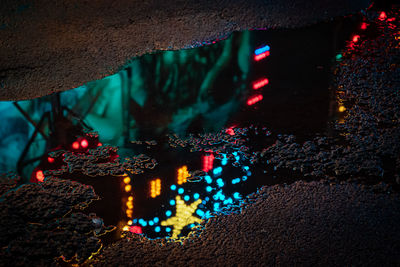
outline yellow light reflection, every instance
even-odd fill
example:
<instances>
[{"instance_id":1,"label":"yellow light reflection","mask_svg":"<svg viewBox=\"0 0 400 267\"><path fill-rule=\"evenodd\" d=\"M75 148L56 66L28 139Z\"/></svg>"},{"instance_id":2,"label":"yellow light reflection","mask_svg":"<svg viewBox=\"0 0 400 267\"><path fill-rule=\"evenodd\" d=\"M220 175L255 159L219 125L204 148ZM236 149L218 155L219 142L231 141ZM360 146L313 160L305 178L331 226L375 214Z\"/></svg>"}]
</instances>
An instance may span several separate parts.
<instances>
[{"instance_id":1,"label":"yellow light reflection","mask_svg":"<svg viewBox=\"0 0 400 267\"><path fill-rule=\"evenodd\" d=\"M195 223L200 223L202 220L199 218L192 215L196 211L197 207L202 201L203 200L199 199L191 204L190 205L186 205L179 195L175 197L176 203L176 215L166 220L161 222L162 227L163 226L172 226L173 228L172 234L171 238L177 238L178 236L181 232L184 227L190 224Z\"/></svg>"},{"instance_id":2,"label":"yellow light reflection","mask_svg":"<svg viewBox=\"0 0 400 267\"><path fill-rule=\"evenodd\" d=\"M339 112L343 112L347 110L346 109L343 105L340 105L338 109Z\"/></svg>"},{"instance_id":3,"label":"yellow light reflection","mask_svg":"<svg viewBox=\"0 0 400 267\"><path fill-rule=\"evenodd\" d=\"M187 182L187 177L191 176L190 175L187 169L187 166L182 166L182 167L178 169L177 184L181 185L182 184Z\"/></svg>"},{"instance_id":4,"label":"yellow light reflection","mask_svg":"<svg viewBox=\"0 0 400 267\"><path fill-rule=\"evenodd\" d=\"M153 199L154 198L161 194L161 181L158 177L157 179L150 181L150 195Z\"/></svg>"},{"instance_id":5,"label":"yellow light reflection","mask_svg":"<svg viewBox=\"0 0 400 267\"><path fill-rule=\"evenodd\" d=\"M129 177L125 177L123 181L124 181L125 184L129 184L131 180Z\"/></svg>"},{"instance_id":6,"label":"yellow light reflection","mask_svg":"<svg viewBox=\"0 0 400 267\"><path fill-rule=\"evenodd\" d=\"M125 190L126 192L130 192L132 188L130 184L129 184L125 186Z\"/></svg>"}]
</instances>

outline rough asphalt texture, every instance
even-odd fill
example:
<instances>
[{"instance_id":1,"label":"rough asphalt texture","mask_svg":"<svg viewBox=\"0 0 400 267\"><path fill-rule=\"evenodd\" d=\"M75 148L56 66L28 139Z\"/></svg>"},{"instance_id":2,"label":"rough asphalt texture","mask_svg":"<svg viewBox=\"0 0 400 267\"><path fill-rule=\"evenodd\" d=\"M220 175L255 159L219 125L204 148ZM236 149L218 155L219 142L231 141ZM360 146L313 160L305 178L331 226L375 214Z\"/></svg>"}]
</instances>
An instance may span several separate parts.
<instances>
[{"instance_id":1,"label":"rough asphalt texture","mask_svg":"<svg viewBox=\"0 0 400 267\"><path fill-rule=\"evenodd\" d=\"M105 249L95 263L100 266L117 265L167 265L182 266L231 265L248 266L271 265L293 266L297 265L340 266L398 266L400 262L400 236L399 231L400 205L398 193L390 193L391 189L383 182L371 187L345 182L340 183L316 182L307 183L300 181L288 186L265 187L250 197L250 203L237 214L216 217L207 222L199 237L185 241L183 245L176 243L161 244L157 241L151 241L134 236L124 239ZM399 168L399 88L399 39L397 22L379 22L376 18L377 14L369 14L370 23L377 21L378 37L365 39L347 52L336 73L336 81L341 92L340 97L348 109L345 122L334 125L344 137L339 143L336 138L319 137L303 144L296 143L294 136L283 136L272 146L262 152L262 156L271 164L300 171L305 175L344 178L357 177L357 183L364 177L370 177L377 183L384 178L384 170L390 183L395 184ZM391 163L391 168L385 167L385 159ZM398 17L396 12L388 15Z\"/></svg>"},{"instance_id":2,"label":"rough asphalt texture","mask_svg":"<svg viewBox=\"0 0 400 267\"><path fill-rule=\"evenodd\" d=\"M87 215L80 212L69 213L73 208L82 209L92 201L98 199L92 187L75 182L51 178L40 184L26 184L10 190L10 185L14 184L16 178L12 176L0 175L0 182L0 224L0 266L48 266L61 256L67 261L76 258L79 263L87 260L90 256L101 248L101 243L97 235L108 229L102 224L102 220L94 215Z\"/></svg>"},{"instance_id":3,"label":"rough asphalt texture","mask_svg":"<svg viewBox=\"0 0 400 267\"><path fill-rule=\"evenodd\" d=\"M205 41L225 37L233 31L256 28L299 27L330 18L357 12L369 5L369 0L239 0L199 1L191 0L157 1L121 0L63 1L41 0L34 1L24 0L1 0L0 5L0 100L17 100L34 98L78 87L89 81L100 79L115 72L134 57L159 50L188 48L201 45Z\"/></svg>"},{"instance_id":4,"label":"rough asphalt texture","mask_svg":"<svg viewBox=\"0 0 400 267\"><path fill-rule=\"evenodd\" d=\"M367 13L367 21L370 25L369 32L375 32L377 36L362 35L359 42L350 47L345 51L343 59L335 71L335 82L337 87L338 101L343 103L347 110L344 122L337 122L333 125L339 136L317 137L302 144L297 143L294 136L283 136L273 145L263 150L262 155L266 162L278 168L286 168L300 171L305 175L328 178L333 177L345 179L354 178L372 181L383 181L394 184L400 184L400 96L399 92L400 84L400 56L398 27L400 26L398 19L393 21L381 21L377 19L378 13L371 12ZM387 16L398 18L398 10L394 10Z\"/></svg>"},{"instance_id":5,"label":"rough asphalt texture","mask_svg":"<svg viewBox=\"0 0 400 267\"><path fill-rule=\"evenodd\" d=\"M400 200L398 195L377 194L371 189L363 188L358 185L346 183L340 184L331 184L320 182L305 183L300 181L288 186L265 187L251 196L238 214L218 216L209 220L200 236L180 243L167 243L162 246L160 241L148 241L136 235L122 240L105 249L96 262L95 266L263 266L316 266L392 266L400 264L400 230Z\"/></svg>"}]
</instances>

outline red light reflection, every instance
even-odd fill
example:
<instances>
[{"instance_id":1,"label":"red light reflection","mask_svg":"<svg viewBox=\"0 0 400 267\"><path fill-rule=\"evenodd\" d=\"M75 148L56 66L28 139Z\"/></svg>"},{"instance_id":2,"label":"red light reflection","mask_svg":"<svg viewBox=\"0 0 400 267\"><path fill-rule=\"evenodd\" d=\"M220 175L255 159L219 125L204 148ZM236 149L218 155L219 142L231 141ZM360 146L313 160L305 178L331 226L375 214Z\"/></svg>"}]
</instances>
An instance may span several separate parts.
<instances>
[{"instance_id":1,"label":"red light reflection","mask_svg":"<svg viewBox=\"0 0 400 267\"><path fill-rule=\"evenodd\" d=\"M269 82L269 80L265 78L262 79L253 83L253 89L255 89L255 90L260 88L268 84Z\"/></svg>"},{"instance_id":2,"label":"red light reflection","mask_svg":"<svg viewBox=\"0 0 400 267\"><path fill-rule=\"evenodd\" d=\"M235 133L232 127L227 129L226 128L226 133L232 136L236 134Z\"/></svg>"},{"instance_id":3,"label":"red light reflection","mask_svg":"<svg viewBox=\"0 0 400 267\"><path fill-rule=\"evenodd\" d=\"M253 97L249 99L248 98L247 105L251 106L249 105L253 105L258 102L262 100L263 98L263 96L261 95L257 95Z\"/></svg>"},{"instance_id":4,"label":"red light reflection","mask_svg":"<svg viewBox=\"0 0 400 267\"><path fill-rule=\"evenodd\" d=\"M359 41L360 36L358 35L354 35L352 40L354 41L352 42L356 42L355 43Z\"/></svg>"},{"instance_id":5,"label":"red light reflection","mask_svg":"<svg viewBox=\"0 0 400 267\"><path fill-rule=\"evenodd\" d=\"M384 20L388 17L387 16L385 12L383 11L382 11L379 16L379 19L383 21Z\"/></svg>"},{"instance_id":6,"label":"red light reflection","mask_svg":"<svg viewBox=\"0 0 400 267\"><path fill-rule=\"evenodd\" d=\"M362 30L366 30L368 25L366 22L363 22L360 27Z\"/></svg>"},{"instance_id":7,"label":"red light reflection","mask_svg":"<svg viewBox=\"0 0 400 267\"><path fill-rule=\"evenodd\" d=\"M79 149L80 146L78 142L76 141L72 143L72 148L75 149Z\"/></svg>"},{"instance_id":8,"label":"red light reflection","mask_svg":"<svg viewBox=\"0 0 400 267\"><path fill-rule=\"evenodd\" d=\"M212 169L213 169L213 164L214 158L215 158L213 154L209 154L211 155L207 155L203 156L203 171L207 172Z\"/></svg>"},{"instance_id":9,"label":"red light reflection","mask_svg":"<svg viewBox=\"0 0 400 267\"><path fill-rule=\"evenodd\" d=\"M86 139L82 139L80 143L81 147L83 148L87 148L89 144L87 140Z\"/></svg>"},{"instance_id":10,"label":"red light reflection","mask_svg":"<svg viewBox=\"0 0 400 267\"><path fill-rule=\"evenodd\" d=\"M129 230L130 232L138 234L142 234L143 232L141 227L139 226L131 226Z\"/></svg>"},{"instance_id":11,"label":"red light reflection","mask_svg":"<svg viewBox=\"0 0 400 267\"><path fill-rule=\"evenodd\" d=\"M38 170L36 173L36 178L39 182L43 182L45 177L44 178L44 174L42 170Z\"/></svg>"},{"instance_id":12,"label":"red light reflection","mask_svg":"<svg viewBox=\"0 0 400 267\"><path fill-rule=\"evenodd\" d=\"M267 51L258 55L255 55L254 58L255 61L259 61L265 58L270 55L270 51Z\"/></svg>"}]
</instances>

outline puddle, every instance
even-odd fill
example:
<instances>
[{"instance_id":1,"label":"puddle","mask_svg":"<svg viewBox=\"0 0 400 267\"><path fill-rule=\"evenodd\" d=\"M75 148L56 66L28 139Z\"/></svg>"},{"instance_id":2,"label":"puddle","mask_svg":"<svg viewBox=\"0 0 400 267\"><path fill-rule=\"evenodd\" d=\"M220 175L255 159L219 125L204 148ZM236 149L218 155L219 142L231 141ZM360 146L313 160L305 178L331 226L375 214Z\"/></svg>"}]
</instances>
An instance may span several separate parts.
<instances>
[{"instance_id":1,"label":"puddle","mask_svg":"<svg viewBox=\"0 0 400 267\"><path fill-rule=\"evenodd\" d=\"M288 183L305 178L295 170L281 170L257 160L258 153L275 142L279 134L294 134L299 144L322 134L331 135L330 121L343 118L344 104L337 106L334 92L330 89L333 64L341 58L340 54L353 32L361 24L357 18L347 18L296 30L255 31L238 32L226 39L211 45L189 50L169 51L144 56L129 63L124 70L112 76L60 94L18 103L4 102L0 105L4 126L2 130L1 168L5 171L16 170L28 181L43 180L48 173L94 186L96 192L102 199L92 204L86 211L96 213L108 225L115 225L119 228L102 239L107 243L119 238L122 231L142 233L151 238L183 236L202 220L239 204L241 198L255 191L263 185ZM88 149L97 150L90 168L93 173L82 173L81 165L89 164L84 157L73 158L74 154L88 155ZM131 158L141 154L147 155L139 160L144 165L119 169L125 158L138 162ZM67 173L72 161L81 163L73 173ZM118 151L113 151L104 145L118 146ZM67 161L65 151L73 151ZM99 175L98 171L105 168L109 170ZM27 146L30 136L34 136Z\"/></svg>"}]
</instances>

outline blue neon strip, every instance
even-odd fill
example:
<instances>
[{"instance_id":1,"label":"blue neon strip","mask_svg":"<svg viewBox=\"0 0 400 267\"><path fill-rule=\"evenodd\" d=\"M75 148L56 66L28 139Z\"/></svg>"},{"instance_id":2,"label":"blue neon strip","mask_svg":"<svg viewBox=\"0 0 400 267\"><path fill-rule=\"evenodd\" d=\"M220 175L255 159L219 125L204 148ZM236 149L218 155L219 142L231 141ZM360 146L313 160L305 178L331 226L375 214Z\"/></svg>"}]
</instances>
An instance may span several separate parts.
<instances>
[{"instance_id":1,"label":"blue neon strip","mask_svg":"<svg viewBox=\"0 0 400 267\"><path fill-rule=\"evenodd\" d=\"M270 48L267 44L266 46L264 46L255 50L255 55L258 55L270 50Z\"/></svg>"}]
</instances>

